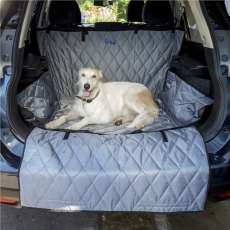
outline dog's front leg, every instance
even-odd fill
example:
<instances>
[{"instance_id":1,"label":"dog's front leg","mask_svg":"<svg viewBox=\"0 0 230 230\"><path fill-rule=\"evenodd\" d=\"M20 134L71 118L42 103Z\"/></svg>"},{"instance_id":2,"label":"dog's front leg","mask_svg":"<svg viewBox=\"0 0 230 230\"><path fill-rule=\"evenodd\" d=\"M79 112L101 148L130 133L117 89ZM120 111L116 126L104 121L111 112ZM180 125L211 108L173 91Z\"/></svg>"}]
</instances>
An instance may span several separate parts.
<instances>
[{"instance_id":1,"label":"dog's front leg","mask_svg":"<svg viewBox=\"0 0 230 230\"><path fill-rule=\"evenodd\" d=\"M97 120L99 120L94 118L94 117L86 117L84 118L75 124L68 127L69 130L78 130L88 125L97 123Z\"/></svg>"},{"instance_id":2,"label":"dog's front leg","mask_svg":"<svg viewBox=\"0 0 230 230\"><path fill-rule=\"evenodd\" d=\"M60 116L60 117L55 120L52 121L46 124L45 123L45 128L49 129L53 129L57 128L68 121L74 120L78 118L78 115L73 111L69 112L68 114Z\"/></svg>"}]
</instances>

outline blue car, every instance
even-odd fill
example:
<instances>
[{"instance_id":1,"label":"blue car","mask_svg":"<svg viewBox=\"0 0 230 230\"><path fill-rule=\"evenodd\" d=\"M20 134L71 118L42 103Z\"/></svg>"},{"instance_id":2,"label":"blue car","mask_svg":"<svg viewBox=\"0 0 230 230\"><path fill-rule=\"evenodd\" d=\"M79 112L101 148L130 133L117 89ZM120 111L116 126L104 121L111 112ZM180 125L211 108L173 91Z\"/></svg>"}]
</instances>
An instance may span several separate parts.
<instances>
[{"instance_id":1,"label":"blue car","mask_svg":"<svg viewBox=\"0 0 230 230\"><path fill-rule=\"evenodd\" d=\"M161 212L165 213L172 212L203 211L207 199L216 202L230 198L230 11L227 1L120 1L82 1L78 0L58 1L36 1L32 0L18 1L2 1L0 18L1 24L1 72L0 76L1 120L0 135L1 143L1 186L0 202L15 207L27 207L69 211L78 211L83 210L94 211ZM90 125L80 130L68 130L70 122L54 130L45 129L45 124L66 113L71 107L78 92L77 82L79 69L83 67L92 67L102 69L104 81L125 81L141 83L150 89L159 107L159 115L152 124L139 130L128 128L126 124Z\"/></svg>"}]
</instances>

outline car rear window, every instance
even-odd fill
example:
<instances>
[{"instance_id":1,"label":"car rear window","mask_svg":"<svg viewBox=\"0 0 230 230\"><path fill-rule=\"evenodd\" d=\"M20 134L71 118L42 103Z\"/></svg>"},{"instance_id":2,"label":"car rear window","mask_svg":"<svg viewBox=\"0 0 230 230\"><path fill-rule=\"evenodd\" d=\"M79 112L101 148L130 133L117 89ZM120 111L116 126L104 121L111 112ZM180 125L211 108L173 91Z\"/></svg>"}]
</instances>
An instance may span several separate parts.
<instances>
[{"instance_id":1,"label":"car rear window","mask_svg":"<svg viewBox=\"0 0 230 230\"><path fill-rule=\"evenodd\" d=\"M102 6L95 6L94 4L94 0L77 0L77 2L79 6L81 11L82 18L81 20L83 24L93 24L99 22L126 22L127 20L127 14L126 16L127 11L127 7L130 0L120 0L115 2L114 1L112 5ZM112 1L107 1L110 2Z\"/></svg>"}]
</instances>

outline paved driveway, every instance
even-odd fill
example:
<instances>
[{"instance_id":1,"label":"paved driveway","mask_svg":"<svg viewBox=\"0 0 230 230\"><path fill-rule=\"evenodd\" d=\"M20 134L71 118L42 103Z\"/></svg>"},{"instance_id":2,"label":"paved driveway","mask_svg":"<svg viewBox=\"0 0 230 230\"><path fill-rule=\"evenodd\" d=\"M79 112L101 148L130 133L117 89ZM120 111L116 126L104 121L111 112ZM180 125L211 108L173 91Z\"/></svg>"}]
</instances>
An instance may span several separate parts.
<instances>
[{"instance_id":1,"label":"paved driveway","mask_svg":"<svg viewBox=\"0 0 230 230\"><path fill-rule=\"evenodd\" d=\"M144 230L201 230L226 230L230 229L230 201L227 201L215 204L208 202L205 211L200 213L172 214L168 215L135 213L136 214L131 213L127 214L117 213L112 214L84 212L76 213L62 213L50 212L46 210L32 209L29 208L17 209L1 206L1 230L63 230L68 229L73 230L92 230L96 229L111 230L129 230L133 229Z\"/></svg>"}]
</instances>

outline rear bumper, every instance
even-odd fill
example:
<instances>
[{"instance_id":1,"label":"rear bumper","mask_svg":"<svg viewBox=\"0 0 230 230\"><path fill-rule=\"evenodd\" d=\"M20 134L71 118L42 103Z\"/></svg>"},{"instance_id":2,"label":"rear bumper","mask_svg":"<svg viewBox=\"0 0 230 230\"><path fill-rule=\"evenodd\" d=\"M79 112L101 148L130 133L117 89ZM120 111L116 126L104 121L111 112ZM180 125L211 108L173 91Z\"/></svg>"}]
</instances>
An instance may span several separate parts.
<instances>
[{"instance_id":1,"label":"rear bumper","mask_svg":"<svg viewBox=\"0 0 230 230\"><path fill-rule=\"evenodd\" d=\"M19 173L19 167L21 158L15 155L10 154L8 148L1 148L0 161L1 168L0 175L1 179L0 190L0 198L12 201L16 201L13 206L20 207L20 190L18 177ZM216 165L211 165L210 170L210 180L208 194L208 200L215 202L227 199L230 197L223 197L221 198L217 195L223 194L230 193L230 162L226 163L222 164Z\"/></svg>"},{"instance_id":2,"label":"rear bumper","mask_svg":"<svg viewBox=\"0 0 230 230\"><path fill-rule=\"evenodd\" d=\"M223 196L219 197L219 195L224 195L222 194L230 193L230 162L227 162L229 163L219 166L211 166L210 175L210 181L208 197L209 200L214 202L219 201L226 200L224 199L229 199L229 196Z\"/></svg>"},{"instance_id":3,"label":"rear bumper","mask_svg":"<svg viewBox=\"0 0 230 230\"><path fill-rule=\"evenodd\" d=\"M225 184L227 185L224 185L216 187L211 187L209 190L208 196L208 200L213 201L211 202L216 202L225 200L230 199L230 184Z\"/></svg>"},{"instance_id":4,"label":"rear bumper","mask_svg":"<svg viewBox=\"0 0 230 230\"><path fill-rule=\"evenodd\" d=\"M20 192L19 186L19 182L18 177L19 173L19 166L21 161L21 157L13 154L9 148L1 141L0 164L0 181L1 179L0 188L0 193L1 203L6 203L17 205L19 204L19 190Z\"/></svg>"},{"instance_id":5,"label":"rear bumper","mask_svg":"<svg viewBox=\"0 0 230 230\"><path fill-rule=\"evenodd\" d=\"M18 169L13 168L9 166L5 161L4 163L1 159L1 170L5 170L4 171L0 171L0 177L1 181L0 188L0 203L7 204L13 206L18 206L20 205L19 194L18 172Z\"/></svg>"}]
</instances>

